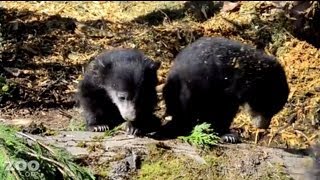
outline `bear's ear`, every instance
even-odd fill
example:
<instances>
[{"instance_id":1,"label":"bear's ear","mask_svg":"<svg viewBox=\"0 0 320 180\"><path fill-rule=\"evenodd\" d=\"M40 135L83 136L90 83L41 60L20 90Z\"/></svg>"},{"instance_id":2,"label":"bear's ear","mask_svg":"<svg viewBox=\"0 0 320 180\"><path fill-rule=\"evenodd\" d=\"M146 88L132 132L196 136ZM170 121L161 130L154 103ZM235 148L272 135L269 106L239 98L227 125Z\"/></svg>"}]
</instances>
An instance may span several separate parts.
<instances>
[{"instance_id":1,"label":"bear's ear","mask_svg":"<svg viewBox=\"0 0 320 180\"><path fill-rule=\"evenodd\" d=\"M159 61L152 61L152 59L150 65L149 63L149 67L152 71L153 70L157 71L159 68L161 64Z\"/></svg>"}]
</instances>

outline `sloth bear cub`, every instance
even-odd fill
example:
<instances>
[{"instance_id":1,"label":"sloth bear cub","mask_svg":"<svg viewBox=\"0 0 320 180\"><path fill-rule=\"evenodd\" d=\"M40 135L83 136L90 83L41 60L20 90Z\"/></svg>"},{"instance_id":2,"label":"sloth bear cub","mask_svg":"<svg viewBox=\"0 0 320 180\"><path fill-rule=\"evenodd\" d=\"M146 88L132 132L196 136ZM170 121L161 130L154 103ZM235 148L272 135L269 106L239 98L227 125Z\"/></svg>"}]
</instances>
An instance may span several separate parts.
<instances>
[{"instance_id":1,"label":"sloth bear cub","mask_svg":"<svg viewBox=\"0 0 320 180\"><path fill-rule=\"evenodd\" d=\"M285 73L282 66L274 57L266 55L265 53L254 48L236 41L218 37L214 38L208 37L203 37L189 45L178 54L174 61L169 73L166 84L163 89L163 95L166 106L166 114L172 116L172 120L167 123L161 130L156 133L156 137L160 136L175 137L181 135L187 135L197 123L206 122L211 123L216 133L220 134L222 141L230 143L235 143L240 140L239 136L230 132L229 128L238 110L240 105L248 105L253 125L258 128L267 129L273 116L281 110L287 101L289 90Z\"/></svg>"},{"instance_id":2,"label":"sloth bear cub","mask_svg":"<svg viewBox=\"0 0 320 180\"><path fill-rule=\"evenodd\" d=\"M126 122L126 130L128 135L141 135L145 133L149 130L160 125L160 121L156 119L153 114L154 108L157 102L156 86L158 82L157 73L160 63L153 61L146 57L143 53L136 49L128 49L123 48L119 49L109 50L100 54L92 61L89 64L84 75L84 79L79 84L77 96L79 100L79 104L83 111L87 125L87 129L91 131L103 131L116 126L123 122Z\"/></svg>"}]
</instances>

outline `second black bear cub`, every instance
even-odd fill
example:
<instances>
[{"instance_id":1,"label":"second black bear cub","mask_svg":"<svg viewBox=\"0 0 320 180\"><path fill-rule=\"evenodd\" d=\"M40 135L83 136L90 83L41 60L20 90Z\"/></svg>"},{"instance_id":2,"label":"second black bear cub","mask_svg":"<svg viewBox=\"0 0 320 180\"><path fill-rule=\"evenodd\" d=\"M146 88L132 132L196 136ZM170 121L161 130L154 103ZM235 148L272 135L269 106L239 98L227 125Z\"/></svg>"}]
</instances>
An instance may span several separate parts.
<instances>
[{"instance_id":1,"label":"second black bear cub","mask_svg":"<svg viewBox=\"0 0 320 180\"><path fill-rule=\"evenodd\" d=\"M140 133L145 132L160 124L153 116L154 108L157 102L156 86L158 82L157 73L160 63L153 61L146 57L143 53L136 49L124 49L118 49L110 50L100 54L89 64L84 75L84 79L80 82L79 87L78 95L80 106L82 107L87 124L87 128L92 131L104 131L117 125L125 121L127 122L127 134L136 135Z\"/></svg>"},{"instance_id":2,"label":"second black bear cub","mask_svg":"<svg viewBox=\"0 0 320 180\"><path fill-rule=\"evenodd\" d=\"M240 139L234 134L229 134L229 128L237 112L240 105L248 104L249 109L253 120L253 124L258 128L268 128L272 117L281 110L287 101L289 90L285 73L281 65L275 58L242 43L224 38L218 38L203 37L188 46L179 53L174 61L163 90L163 96L166 104L167 114L172 116L172 121L165 125L161 134L168 134L173 136L182 135L189 133L193 126L200 122L208 122L212 124L216 132L222 136L225 141L237 141Z\"/></svg>"}]
</instances>

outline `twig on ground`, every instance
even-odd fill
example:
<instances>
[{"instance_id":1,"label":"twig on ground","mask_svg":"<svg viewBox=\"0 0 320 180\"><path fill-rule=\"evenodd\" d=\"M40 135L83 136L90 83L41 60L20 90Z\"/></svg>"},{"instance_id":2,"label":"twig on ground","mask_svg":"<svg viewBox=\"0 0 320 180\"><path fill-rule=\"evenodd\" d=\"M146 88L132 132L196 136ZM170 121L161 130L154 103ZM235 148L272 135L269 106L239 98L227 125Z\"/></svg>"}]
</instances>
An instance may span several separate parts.
<instances>
[{"instance_id":1,"label":"twig on ground","mask_svg":"<svg viewBox=\"0 0 320 180\"><path fill-rule=\"evenodd\" d=\"M40 93L39 92L39 96L41 96L55 84L60 81L65 74L63 72L56 80L51 83Z\"/></svg>"},{"instance_id":2,"label":"twig on ground","mask_svg":"<svg viewBox=\"0 0 320 180\"><path fill-rule=\"evenodd\" d=\"M291 115L288 119L289 119L287 124L284 126L278 129L270 138L269 143L268 141L268 145L269 147L273 139L277 134L290 126L295 122L297 118L297 114L295 113Z\"/></svg>"}]
</instances>

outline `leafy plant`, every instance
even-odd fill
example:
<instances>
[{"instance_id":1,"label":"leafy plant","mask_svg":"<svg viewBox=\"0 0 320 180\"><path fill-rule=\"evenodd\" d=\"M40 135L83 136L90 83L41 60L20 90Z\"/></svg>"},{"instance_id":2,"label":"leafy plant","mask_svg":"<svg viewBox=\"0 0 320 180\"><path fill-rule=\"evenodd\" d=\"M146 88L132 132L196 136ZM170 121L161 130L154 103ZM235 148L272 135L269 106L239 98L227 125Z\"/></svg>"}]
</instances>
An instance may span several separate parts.
<instances>
[{"instance_id":1,"label":"leafy plant","mask_svg":"<svg viewBox=\"0 0 320 180\"><path fill-rule=\"evenodd\" d=\"M94 176L86 169L74 163L71 155L63 149L51 146L47 146L26 134L18 132L10 127L4 125L0 125L0 179L70 179L94 179Z\"/></svg>"},{"instance_id":2,"label":"leafy plant","mask_svg":"<svg viewBox=\"0 0 320 180\"><path fill-rule=\"evenodd\" d=\"M13 93L16 88L14 84L12 83L7 82L7 80L3 77L0 75L0 104L3 100L4 102L7 98L11 98L13 97Z\"/></svg>"},{"instance_id":3,"label":"leafy plant","mask_svg":"<svg viewBox=\"0 0 320 180\"><path fill-rule=\"evenodd\" d=\"M10 88L9 84L7 83L5 78L1 76L0 77L0 95L3 94L5 94L9 92Z\"/></svg>"},{"instance_id":4,"label":"leafy plant","mask_svg":"<svg viewBox=\"0 0 320 180\"><path fill-rule=\"evenodd\" d=\"M177 138L182 140L198 147L205 148L215 145L218 143L220 138L215 134L213 129L211 127L210 129L210 124L206 123L202 123L202 124L195 126L192 132L189 136L180 136Z\"/></svg>"}]
</instances>

